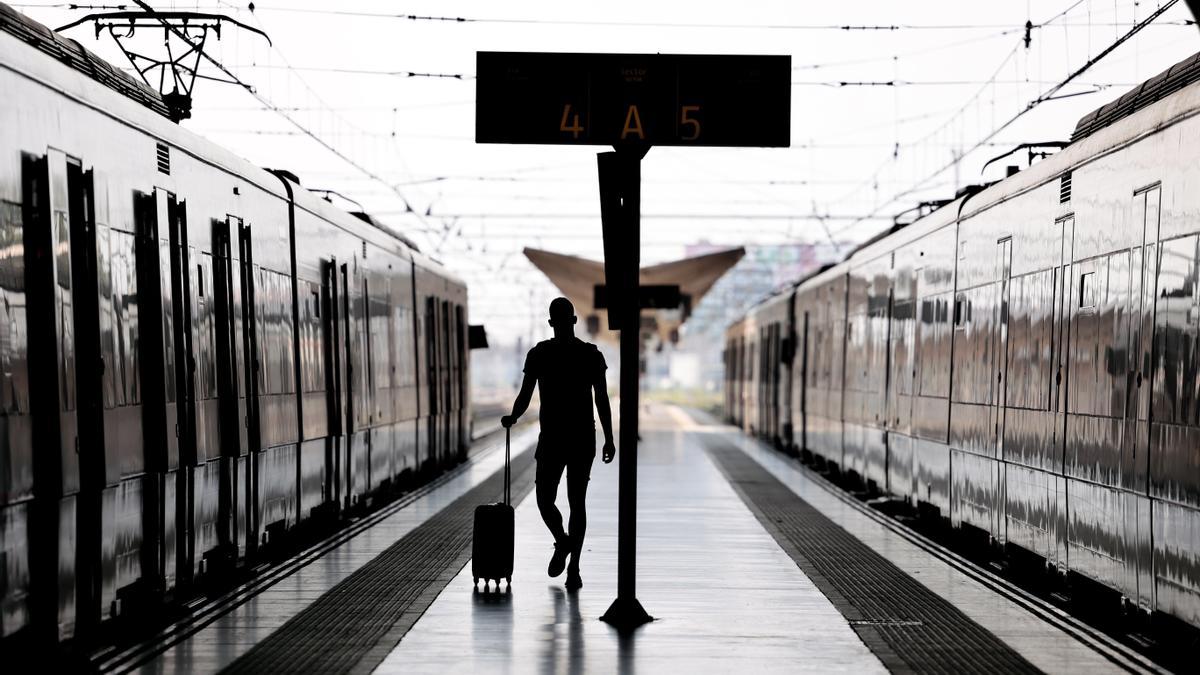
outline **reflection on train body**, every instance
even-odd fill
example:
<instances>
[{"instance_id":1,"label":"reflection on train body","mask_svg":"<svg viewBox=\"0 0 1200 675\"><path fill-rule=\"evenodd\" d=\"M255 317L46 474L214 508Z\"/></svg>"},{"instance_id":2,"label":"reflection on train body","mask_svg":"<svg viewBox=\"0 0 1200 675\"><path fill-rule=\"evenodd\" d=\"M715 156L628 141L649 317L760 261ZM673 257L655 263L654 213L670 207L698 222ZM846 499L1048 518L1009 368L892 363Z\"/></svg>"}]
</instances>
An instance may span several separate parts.
<instances>
[{"instance_id":1,"label":"reflection on train body","mask_svg":"<svg viewBox=\"0 0 1200 675\"><path fill-rule=\"evenodd\" d=\"M1131 605L1200 626L1200 300L1196 287L1200 261L1200 54L1081 120L1072 144L1060 153L996 184L964 191L953 201L860 247L844 262L827 268L757 306L727 331L726 406L731 421L786 448L807 452L874 489L988 534L992 541L1034 554L1058 570L1081 575L1116 590Z\"/></svg>"},{"instance_id":2,"label":"reflection on train body","mask_svg":"<svg viewBox=\"0 0 1200 675\"><path fill-rule=\"evenodd\" d=\"M0 560L0 635L8 646L30 633L40 640L89 639L123 620L152 617L269 558L304 530L329 527L341 514L392 493L395 486L461 460L469 440L466 287L405 239L361 214L349 215L308 193L290 173L264 171L168 122L156 96L96 57L0 5L0 90L21 106L0 106Z\"/></svg>"}]
</instances>

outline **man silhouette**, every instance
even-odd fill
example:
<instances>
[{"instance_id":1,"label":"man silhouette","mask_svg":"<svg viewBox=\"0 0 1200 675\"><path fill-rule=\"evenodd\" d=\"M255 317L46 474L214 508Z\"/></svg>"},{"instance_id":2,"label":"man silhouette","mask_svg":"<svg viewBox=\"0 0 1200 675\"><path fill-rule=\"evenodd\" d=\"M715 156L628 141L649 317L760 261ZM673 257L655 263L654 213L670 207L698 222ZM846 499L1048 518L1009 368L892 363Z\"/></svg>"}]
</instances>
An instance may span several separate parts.
<instances>
[{"instance_id":1,"label":"man silhouette","mask_svg":"<svg viewBox=\"0 0 1200 675\"><path fill-rule=\"evenodd\" d=\"M593 392L604 435L603 462L610 463L617 452L613 441L611 411L605 378L606 362L596 346L574 337L574 326L577 321L572 303L562 296L550 302L549 321L555 337L537 344L528 352L524 368L524 379L511 413L500 420L505 427L511 427L527 409L536 383L540 393L540 433L536 453L536 495L539 512L555 539L554 550L547 572L553 578L562 573L570 555L566 587L572 591L582 586L579 562L586 525L585 496L595 455L595 421L593 415ZM566 471L570 513L569 532L564 531L562 516L555 503L559 484Z\"/></svg>"}]
</instances>

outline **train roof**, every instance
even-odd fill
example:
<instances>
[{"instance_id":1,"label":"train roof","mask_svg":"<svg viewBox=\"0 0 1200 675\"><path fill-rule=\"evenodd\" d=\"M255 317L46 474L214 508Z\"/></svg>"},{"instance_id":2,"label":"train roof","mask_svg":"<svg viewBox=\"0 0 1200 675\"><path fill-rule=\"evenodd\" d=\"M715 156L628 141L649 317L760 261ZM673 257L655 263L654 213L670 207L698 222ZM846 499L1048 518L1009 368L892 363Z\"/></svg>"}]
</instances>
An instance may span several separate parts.
<instances>
[{"instance_id":1,"label":"train roof","mask_svg":"<svg viewBox=\"0 0 1200 675\"><path fill-rule=\"evenodd\" d=\"M1073 143L1134 113L1192 84L1200 81L1200 53L1196 53L1140 84L1115 100L1098 108L1083 116L1078 122L1071 138Z\"/></svg>"},{"instance_id":2,"label":"train roof","mask_svg":"<svg viewBox=\"0 0 1200 675\"><path fill-rule=\"evenodd\" d=\"M1054 155L1023 171L999 181L960 192L956 199L907 225L889 228L860 245L838 266L838 274L861 261L866 262L954 221L963 219L1051 180L1055 180L1093 158L1130 143L1150 131L1162 128L1180 118L1200 113L1200 52L1181 61L1132 89L1114 101L1098 108L1080 119L1070 145ZM1168 107L1152 107L1159 102L1190 87L1194 90ZM824 282L831 275L819 272L797 282L797 286Z\"/></svg>"},{"instance_id":3,"label":"train roof","mask_svg":"<svg viewBox=\"0 0 1200 675\"><path fill-rule=\"evenodd\" d=\"M1075 168L1135 141L1149 133L1162 129L1184 118L1200 114L1200 52L1178 63L1132 89L1114 101L1098 108L1080 119L1069 145L1061 151L1027 169L1005 179L961 193L954 200L909 224L889 228L856 247L843 261L822 269L797 281L793 288L818 286L846 273L858 264L867 262L952 222L969 218L997 204L1065 175ZM759 309L771 299L765 298L754 306ZM1175 94L1170 105L1162 102Z\"/></svg>"},{"instance_id":4,"label":"train roof","mask_svg":"<svg viewBox=\"0 0 1200 675\"><path fill-rule=\"evenodd\" d=\"M286 176L301 189L293 190L293 200L296 207L310 212L346 231L379 245L389 242L395 252L412 258L424 267L434 269L458 283L463 281L445 270L441 263L420 253L409 239L400 232L375 220L356 217L334 206L306 189L287 172L268 172L227 149L171 122L157 93L127 74L70 40L0 3L0 38L8 36L52 58L50 60L14 53L6 65L43 84L60 90L62 94L169 145L215 168L283 199L287 197L282 181ZM68 68L74 77L58 68Z\"/></svg>"},{"instance_id":5,"label":"train roof","mask_svg":"<svg viewBox=\"0 0 1200 675\"><path fill-rule=\"evenodd\" d=\"M65 37L4 4L0 2L0 33L6 33L37 49L60 62L166 118L169 111L159 94L141 82L91 52L72 39Z\"/></svg>"},{"instance_id":6,"label":"train roof","mask_svg":"<svg viewBox=\"0 0 1200 675\"><path fill-rule=\"evenodd\" d=\"M1076 140L1062 150L1036 164L985 189L963 209L960 218L967 219L998 204L1052 181L1064 180L1073 170L1121 149L1145 137L1161 131L1187 118L1200 114L1200 77L1196 77L1186 85L1162 84L1165 75L1161 74L1134 88L1132 92L1146 92L1139 107L1129 107L1090 133ZM1172 87L1170 96L1162 94L1156 98L1146 90L1150 82L1160 82L1152 88L1161 91L1168 86ZM1164 72L1171 73L1182 64L1195 62L1195 56ZM1104 106L1098 110L1103 111L1110 106ZM1184 81L1180 76L1175 82Z\"/></svg>"}]
</instances>

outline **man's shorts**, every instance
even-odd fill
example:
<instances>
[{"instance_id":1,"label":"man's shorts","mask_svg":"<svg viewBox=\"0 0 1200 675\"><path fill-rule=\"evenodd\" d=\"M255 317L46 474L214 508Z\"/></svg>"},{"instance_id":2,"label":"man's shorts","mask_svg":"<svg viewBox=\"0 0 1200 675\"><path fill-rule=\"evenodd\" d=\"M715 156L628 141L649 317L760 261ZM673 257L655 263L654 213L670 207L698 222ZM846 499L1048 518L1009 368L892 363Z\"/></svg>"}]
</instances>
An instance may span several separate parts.
<instances>
[{"instance_id":1,"label":"man's shorts","mask_svg":"<svg viewBox=\"0 0 1200 675\"><path fill-rule=\"evenodd\" d=\"M565 469L567 475L568 485L581 482L585 484L590 480L590 471L596 455L595 429L589 429L583 433L569 435L540 433L535 456L537 463L535 481L539 483L548 482L557 485Z\"/></svg>"}]
</instances>

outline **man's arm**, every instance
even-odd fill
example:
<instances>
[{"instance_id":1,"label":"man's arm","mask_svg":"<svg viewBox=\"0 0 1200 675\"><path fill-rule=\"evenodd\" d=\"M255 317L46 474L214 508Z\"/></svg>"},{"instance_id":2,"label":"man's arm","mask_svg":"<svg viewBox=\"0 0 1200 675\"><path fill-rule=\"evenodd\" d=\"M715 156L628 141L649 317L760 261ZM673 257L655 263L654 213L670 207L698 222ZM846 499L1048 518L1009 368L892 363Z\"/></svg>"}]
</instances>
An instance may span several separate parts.
<instances>
[{"instance_id":1,"label":"man's arm","mask_svg":"<svg viewBox=\"0 0 1200 675\"><path fill-rule=\"evenodd\" d=\"M531 400L534 388L536 384L536 378L526 373L524 376L521 389L515 401L510 415L502 417L501 423L506 428L514 425L519 418L527 409Z\"/></svg>"},{"instance_id":2,"label":"man's arm","mask_svg":"<svg viewBox=\"0 0 1200 675\"><path fill-rule=\"evenodd\" d=\"M600 376L593 384L596 405L605 439L603 450L603 462L610 463L616 455L616 449L613 439L611 407L604 376L602 371Z\"/></svg>"}]
</instances>

